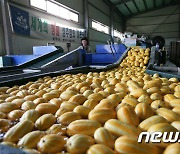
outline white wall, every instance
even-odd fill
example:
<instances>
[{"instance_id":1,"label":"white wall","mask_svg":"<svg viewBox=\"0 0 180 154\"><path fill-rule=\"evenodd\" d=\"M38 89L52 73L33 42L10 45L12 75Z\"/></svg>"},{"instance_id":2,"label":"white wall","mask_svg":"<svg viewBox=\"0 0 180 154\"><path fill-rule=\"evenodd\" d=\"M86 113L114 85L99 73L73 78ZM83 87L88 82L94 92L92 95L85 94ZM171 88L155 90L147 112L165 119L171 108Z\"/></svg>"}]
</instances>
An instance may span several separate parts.
<instances>
[{"instance_id":1,"label":"white wall","mask_svg":"<svg viewBox=\"0 0 180 154\"><path fill-rule=\"evenodd\" d=\"M171 6L161 9L160 9L139 15L129 19L126 24L127 24L127 31L131 31L135 33L142 34L146 34L150 36L151 38L155 36L161 36L165 38L166 43L166 47L168 50L171 41L174 41L180 39L180 17L179 19L180 14L180 10L178 5L174 5L176 6Z\"/></svg>"}]
</instances>

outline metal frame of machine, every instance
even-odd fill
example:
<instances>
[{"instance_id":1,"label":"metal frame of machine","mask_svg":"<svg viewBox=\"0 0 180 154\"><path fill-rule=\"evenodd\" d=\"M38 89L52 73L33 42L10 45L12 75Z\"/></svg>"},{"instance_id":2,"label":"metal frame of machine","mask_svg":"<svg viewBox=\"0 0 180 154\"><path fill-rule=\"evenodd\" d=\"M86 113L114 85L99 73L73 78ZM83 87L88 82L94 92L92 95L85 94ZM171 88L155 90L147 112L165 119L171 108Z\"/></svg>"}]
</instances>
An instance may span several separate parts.
<instances>
[{"instance_id":1,"label":"metal frame of machine","mask_svg":"<svg viewBox=\"0 0 180 154\"><path fill-rule=\"evenodd\" d=\"M126 49L126 50L118 60L118 61L112 64L111 64L104 66L90 66L92 65L84 66L80 66L67 70L64 69L58 70L59 68L58 69L54 68L55 67L59 64L58 62L62 63L61 64L66 62L66 57L67 56L62 57L60 57L57 62L53 63L48 65L49 67L43 69L43 67L40 72L31 72L30 74L24 75L26 74L19 75L19 79L16 74L16 78L13 77L15 76L10 76L5 79L7 80L1 81L0 82L0 86L8 86L19 85L25 83L29 81L34 81L38 79L39 78L46 76L50 76L52 77L60 75L69 73L70 74L82 73L95 72L106 71L114 68L119 66L119 65L126 56L128 51L129 51L129 48ZM71 56L74 58L75 54L80 53L76 51L73 51ZM77 56L77 59L82 57L78 57L83 55L81 55ZM55 69L53 71L52 67L53 68ZM63 59L65 57L64 61Z\"/></svg>"}]
</instances>

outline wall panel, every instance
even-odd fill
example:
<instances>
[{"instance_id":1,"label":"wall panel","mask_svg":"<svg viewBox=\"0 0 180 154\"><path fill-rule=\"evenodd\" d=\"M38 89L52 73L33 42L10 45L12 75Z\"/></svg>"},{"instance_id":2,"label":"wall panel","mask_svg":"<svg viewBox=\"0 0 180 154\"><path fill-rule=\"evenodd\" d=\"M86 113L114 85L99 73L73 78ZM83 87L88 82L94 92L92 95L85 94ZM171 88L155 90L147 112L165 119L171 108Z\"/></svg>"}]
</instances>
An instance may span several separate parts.
<instances>
[{"instance_id":1,"label":"wall panel","mask_svg":"<svg viewBox=\"0 0 180 154\"><path fill-rule=\"evenodd\" d=\"M89 35L90 45L93 50L95 50L95 45L98 44L107 44L107 40L111 39L110 38L110 35L106 34L102 32L100 32L90 28L89 31Z\"/></svg>"},{"instance_id":2,"label":"wall panel","mask_svg":"<svg viewBox=\"0 0 180 154\"><path fill-rule=\"evenodd\" d=\"M95 6L101 11L106 14L110 14L110 7L102 0L89 0L89 3L91 3Z\"/></svg>"},{"instance_id":3,"label":"wall panel","mask_svg":"<svg viewBox=\"0 0 180 154\"><path fill-rule=\"evenodd\" d=\"M88 5L89 7L89 17L98 21L108 26L110 26L110 15L108 14L106 14L94 7L90 4Z\"/></svg>"}]
</instances>

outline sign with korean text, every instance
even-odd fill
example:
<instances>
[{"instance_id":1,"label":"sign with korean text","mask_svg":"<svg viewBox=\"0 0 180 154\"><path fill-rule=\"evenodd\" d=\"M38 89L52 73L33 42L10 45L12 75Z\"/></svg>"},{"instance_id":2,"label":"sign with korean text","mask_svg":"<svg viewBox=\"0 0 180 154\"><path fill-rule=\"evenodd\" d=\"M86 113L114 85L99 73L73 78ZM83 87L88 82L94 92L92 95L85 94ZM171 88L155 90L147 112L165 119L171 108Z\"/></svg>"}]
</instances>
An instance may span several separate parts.
<instances>
[{"instance_id":1,"label":"sign with korean text","mask_svg":"<svg viewBox=\"0 0 180 154\"><path fill-rule=\"evenodd\" d=\"M81 38L85 36L86 36L86 30L84 29L75 28L66 26L62 24L47 20L37 16L29 12L30 11L23 10L13 5L10 5L11 14L13 29L15 33L41 39L55 41L64 42L79 43Z\"/></svg>"}]
</instances>

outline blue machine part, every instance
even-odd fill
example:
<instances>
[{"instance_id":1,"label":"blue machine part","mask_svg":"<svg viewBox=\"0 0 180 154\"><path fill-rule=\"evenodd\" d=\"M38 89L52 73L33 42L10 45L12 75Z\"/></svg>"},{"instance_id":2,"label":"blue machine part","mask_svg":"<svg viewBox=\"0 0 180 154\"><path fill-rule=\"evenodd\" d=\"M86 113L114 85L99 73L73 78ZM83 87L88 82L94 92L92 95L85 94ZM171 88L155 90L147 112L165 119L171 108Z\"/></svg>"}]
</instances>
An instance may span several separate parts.
<instances>
[{"instance_id":1,"label":"blue machine part","mask_svg":"<svg viewBox=\"0 0 180 154\"><path fill-rule=\"evenodd\" d=\"M33 49L33 55L39 55L37 56L42 55L55 51L56 49L57 51L57 47L53 46L34 46Z\"/></svg>"},{"instance_id":2,"label":"blue machine part","mask_svg":"<svg viewBox=\"0 0 180 154\"><path fill-rule=\"evenodd\" d=\"M11 66L16 66L22 64L23 64L30 61L35 59L39 57L47 54L57 50L59 49L63 49L61 47L51 46L37 46L33 47L33 55L8 55L5 57L10 57L11 59ZM48 59L42 62L38 62L40 63L33 65L39 67L41 65L46 62L48 62L55 59L56 58L63 55L63 50L59 50L60 53L57 54L53 56L46 58Z\"/></svg>"},{"instance_id":3,"label":"blue machine part","mask_svg":"<svg viewBox=\"0 0 180 154\"><path fill-rule=\"evenodd\" d=\"M9 55L6 57L11 57L12 65L14 66L19 65L31 60L36 58L40 56L34 55Z\"/></svg>"},{"instance_id":4,"label":"blue machine part","mask_svg":"<svg viewBox=\"0 0 180 154\"><path fill-rule=\"evenodd\" d=\"M112 53L110 45L96 45L96 53L107 53L105 54L109 53ZM116 53L124 53L125 49L126 51L126 46L122 44L113 44L112 46L111 44L113 52ZM114 51L114 47L115 49L117 51Z\"/></svg>"},{"instance_id":5,"label":"blue machine part","mask_svg":"<svg viewBox=\"0 0 180 154\"><path fill-rule=\"evenodd\" d=\"M43 66L44 67L47 65L54 65L51 63L57 63L60 65L70 65L74 64L74 66L91 65L103 65L103 66L114 63L115 62L120 58L125 51L127 47L122 44L117 44L113 45L103 45L97 45L96 48L96 53L89 54L84 52L86 51L82 50L77 51L77 53L74 51L68 53L61 57L63 54L63 50L59 50L61 51L52 56L51 54L50 58L48 55L47 59L43 59L43 61L39 61L34 64L34 66L32 63L31 67L39 67ZM35 55L15 55L7 56L12 58L12 62L13 66L23 64L37 58L57 50L58 46L57 48L54 46L39 46L37 47L33 47L33 54ZM68 60L68 63L62 63L63 60L64 62L64 59ZM112 52L113 49L113 54ZM115 51L114 49L115 47Z\"/></svg>"},{"instance_id":6,"label":"blue machine part","mask_svg":"<svg viewBox=\"0 0 180 154\"><path fill-rule=\"evenodd\" d=\"M111 64L117 61L122 55L125 51L126 50L126 46L122 44L114 44L116 45L111 45L111 46L110 48L110 45L97 45L96 48L96 53L91 53L93 54L86 53L85 56L85 65L106 65ZM111 49L112 46L113 54L111 50ZM114 49L115 47L115 51Z\"/></svg>"},{"instance_id":7,"label":"blue machine part","mask_svg":"<svg viewBox=\"0 0 180 154\"><path fill-rule=\"evenodd\" d=\"M2 56L4 57L0 57L0 67L12 66L12 58L10 57Z\"/></svg>"},{"instance_id":8,"label":"blue machine part","mask_svg":"<svg viewBox=\"0 0 180 154\"><path fill-rule=\"evenodd\" d=\"M85 64L88 65L107 65L115 62L123 55L121 54L115 54L114 56L111 54L86 54L85 57L86 61L85 59Z\"/></svg>"}]
</instances>

